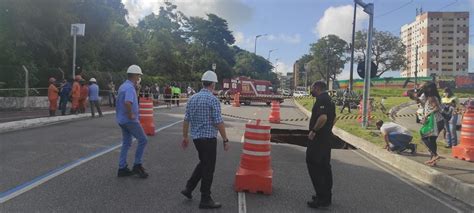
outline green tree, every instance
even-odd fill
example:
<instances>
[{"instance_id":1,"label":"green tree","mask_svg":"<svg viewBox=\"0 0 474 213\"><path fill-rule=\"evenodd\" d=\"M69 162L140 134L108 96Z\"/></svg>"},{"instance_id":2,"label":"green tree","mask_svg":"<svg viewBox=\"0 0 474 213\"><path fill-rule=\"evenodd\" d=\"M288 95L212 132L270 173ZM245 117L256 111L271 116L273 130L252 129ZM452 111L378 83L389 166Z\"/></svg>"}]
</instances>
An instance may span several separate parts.
<instances>
[{"instance_id":1,"label":"green tree","mask_svg":"<svg viewBox=\"0 0 474 213\"><path fill-rule=\"evenodd\" d=\"M314 79L320 76L325 79L336 80L337 75L341 73L344 66L348 61L347 52L348 48L348 44L342 39L335 35L329 35L319 39L317 42L310 45L311 46L310 51L312 56L312 60L310 62L310 71L311 75L308 75L308 79L310 79L313 81L319 79Z\"/></svg>"},{"instance_id":2,"label":"green tree","mask_svg":"<svg viewBox=\"0 0 474 213\"><path fill-rule=\"evenodd\" d=\"M398 71L406 67L405 46L401 41L400 38L387 31L378 31L374 29L373 35L372 52L372 59L378 68L377 76L379 77L383 74L388 71ZM360 61L365 59L367 44L367 31L356 31L354 50L358 61Z\"/></svg>"}]
</instances>

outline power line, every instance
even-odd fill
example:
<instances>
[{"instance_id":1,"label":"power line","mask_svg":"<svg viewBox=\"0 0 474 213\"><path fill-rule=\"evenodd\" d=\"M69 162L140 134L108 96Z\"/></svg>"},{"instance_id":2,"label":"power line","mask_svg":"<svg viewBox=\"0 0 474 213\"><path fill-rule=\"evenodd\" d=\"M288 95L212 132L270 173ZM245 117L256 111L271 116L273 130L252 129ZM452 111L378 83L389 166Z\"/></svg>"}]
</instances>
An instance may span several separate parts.
<instances>
[{"instance_id":1,"label":"power line","mask_svg":"<svg viewBox=\"0 0 474 213\"><path fill-rule=\"evenodd\" d=\"M375 17L376 18L384 16L394 12L400 9L402 9L402 8L407 6L411 4L412 2L413 4L413 0L410 0L410 1L404 4L399 7L392 10L386 12L382 14Z\"/></svg>"},{"instance_id":2,"label":"power line","mask_svg":"<svg viewBox=\"0 0 474 213\"><path fill-rule=\"evenodd\" d=\"M452 2L444 6L437 10L440 11L441 11L441 10L446 8L457 3L458 1L459 0L454 0L454 2Z\"/></svg>"}]
</instances>

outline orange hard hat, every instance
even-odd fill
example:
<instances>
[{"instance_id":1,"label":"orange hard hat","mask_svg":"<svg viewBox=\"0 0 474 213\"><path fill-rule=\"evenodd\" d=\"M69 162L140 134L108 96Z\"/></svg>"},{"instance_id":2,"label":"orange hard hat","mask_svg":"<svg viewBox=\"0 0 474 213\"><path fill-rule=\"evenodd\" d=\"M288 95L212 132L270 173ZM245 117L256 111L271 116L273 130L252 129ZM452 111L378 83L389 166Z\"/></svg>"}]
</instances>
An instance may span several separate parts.
<instances>
[{"instance_id":1,"label":"orange hard hat","mask_svg":"<svg viewBox=\"0 0 474 213\"><path fill-rule=\"evenodd\" d=\"M57 80L53 77L50 77L49 80L50 83L53 83Z\"/></svg>"},{"instance_id":2,"label":"orange hard hat","mask_svg":"<svg viewBox=\"0 0 474 213\"><path fill-rule=\"evenodd\" d=\"M76 81L78 81L82 79L83 78L79 75L76 75L75 78Z\"/></svg>"}]
</instances>

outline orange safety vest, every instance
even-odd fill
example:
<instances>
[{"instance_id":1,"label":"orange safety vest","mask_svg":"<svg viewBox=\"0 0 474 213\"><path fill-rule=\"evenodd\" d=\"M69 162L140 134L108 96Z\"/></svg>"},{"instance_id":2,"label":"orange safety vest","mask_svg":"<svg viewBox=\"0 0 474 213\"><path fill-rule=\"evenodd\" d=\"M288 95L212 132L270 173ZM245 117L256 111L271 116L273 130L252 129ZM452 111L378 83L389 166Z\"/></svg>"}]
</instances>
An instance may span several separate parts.
<instances>
[{"instance_id":1,"label":"orange safety vest","mask_svg":"<svg viewBox=\"0 0 474 213\"><path fill-rule=\"evenodd\" d=\"M58 89L54 84L50 84L50 86L48 88L48 99L51 100L57 100L58 98L58 94L59 90Z\"/></svg>"},{"instance_id":2,"label":"orange safety vest","mask_svg":"<svg viewBox=\"0 0 474 213\"><path fill-rule=\"evenodd\" d=\"M88 87L87 85L83 85L82 87L81 85L80 99L87 99L89 91Z\"/></svg>"},{"instance_id":3,"label":"orange safety vest","mask_svg":"<svg viewBox=\"0 0 474 213\"><path fill-rule=\"evenodd\" d=\"M80 96L80 92L81 94L80 89L81 91L80 84L78 82L74 82L72 88L72 97L75 98L79 98Z\"/></svg>"}]
</instances>

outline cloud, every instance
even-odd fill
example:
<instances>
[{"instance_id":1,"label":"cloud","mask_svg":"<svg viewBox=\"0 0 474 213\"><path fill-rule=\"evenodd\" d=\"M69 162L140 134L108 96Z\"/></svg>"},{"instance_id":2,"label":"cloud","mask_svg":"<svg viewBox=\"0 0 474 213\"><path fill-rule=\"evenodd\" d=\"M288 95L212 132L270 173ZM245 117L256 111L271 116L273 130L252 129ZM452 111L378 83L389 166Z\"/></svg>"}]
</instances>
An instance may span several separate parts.
<instances>
[{"instance_id":1,"label":"cloud","mask_svg":"<svg viewBox=\"0 0 474 213\"><path fill-rule=\"evenodd\" d=\"M278 73L282 73L282 74L286 75L286 73L291 72L293 72L293 66L290 66L281 61L278 61L278 63L277 61L275 65L274 63L274 72Z\"/></svg>"},{"instance_id":2,"label":"cloud","mask_svg":"<svg viewBox=\"0 0 474 213\"><path fill-rule=\"evenodd\" d=\"M313 31L319 38L332 34L336 35L348 42L351 42L352 29L353 11L354 9L352 5L347 5L343 6L335 7L330 7L326 9L323 16L317 23ZM362 9L358 7L357 9L356 22L356 31L364 28L363 24L367 21L369 17Z\"/></svg>"},{"instance_id":3,"label":"cloud","mask_svg":"<svg viewBox=\"0 0 474 213\"><path fill-rule=\"evenodd\" d=\"M301 42L301 38L300 34L289 35L283 34L273 35L275 34L271 34L263 38L265 39L266 37L266 40L271 41L283 42L293 44L297 44Z\"/></svg>"},{"instance_id":4,"label":"cloud","mask_svg":"<svg viewBox=\"0 0 474 213\"><path fill-rule=\"evenodd\" d=\"M186 16L198 16L203 17L208 13L213 13L226 19L231 27L245 24L251 21L254 10L239 0L171 0L170 2L178 6L178 10L183 12ZM140 19L141 19L152 12L159 13L159 8L164 5L164 0L122 0L122 2L129 13L127 20L131 25L136 25Z\"/></svg>"}]
</instances>

